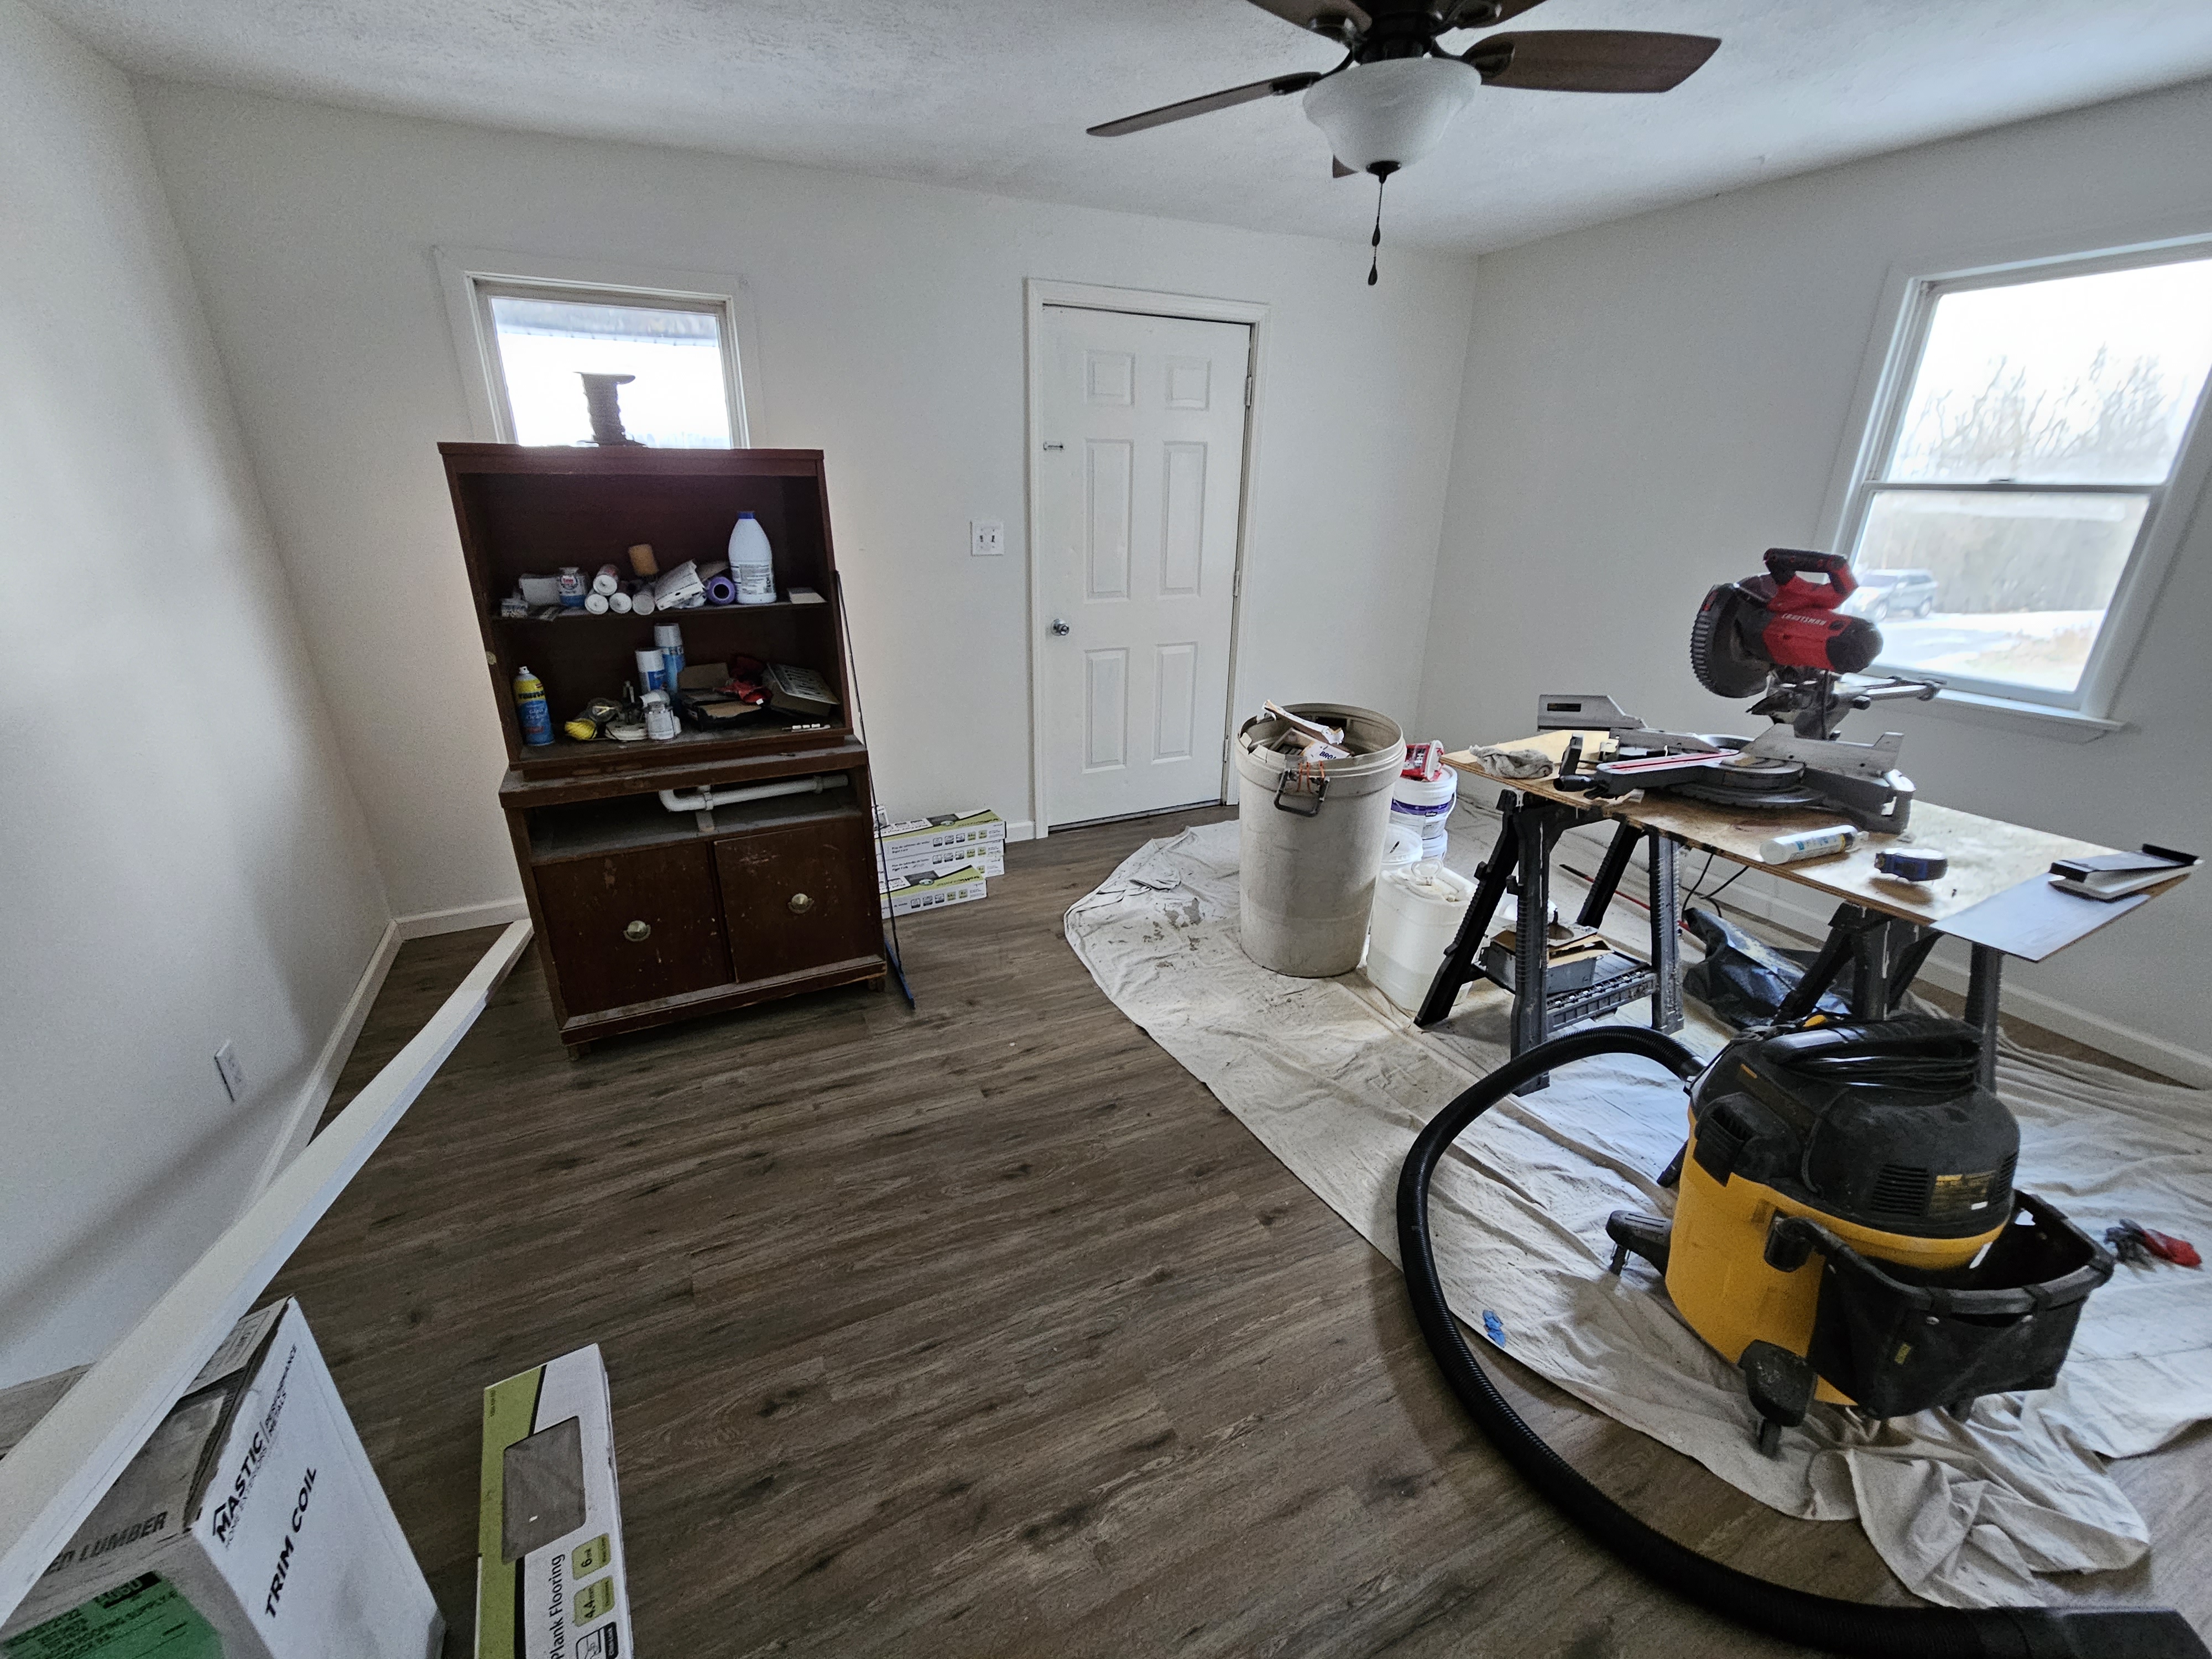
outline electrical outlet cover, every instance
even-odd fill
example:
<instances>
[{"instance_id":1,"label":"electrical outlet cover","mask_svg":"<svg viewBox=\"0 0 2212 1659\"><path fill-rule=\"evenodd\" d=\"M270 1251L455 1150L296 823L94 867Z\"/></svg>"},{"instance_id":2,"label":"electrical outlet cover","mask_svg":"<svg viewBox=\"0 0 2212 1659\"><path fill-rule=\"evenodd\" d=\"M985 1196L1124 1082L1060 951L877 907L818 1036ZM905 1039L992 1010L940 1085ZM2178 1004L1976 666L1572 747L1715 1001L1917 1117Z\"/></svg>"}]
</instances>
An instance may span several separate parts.
<instances>
[{"instance_id":1,"label":"electrical outlet cover","mask_svg":"<svg viewBox=\"0 0 2212 1659\"><path fill-rule=\"evenodd\" d=\"M222 1081L230 1099L234 1102L241 1098L246 1091L245 1079L233 1043L228 1041L216 1052L215 1061Z\"/></svg>"}]
</instances>

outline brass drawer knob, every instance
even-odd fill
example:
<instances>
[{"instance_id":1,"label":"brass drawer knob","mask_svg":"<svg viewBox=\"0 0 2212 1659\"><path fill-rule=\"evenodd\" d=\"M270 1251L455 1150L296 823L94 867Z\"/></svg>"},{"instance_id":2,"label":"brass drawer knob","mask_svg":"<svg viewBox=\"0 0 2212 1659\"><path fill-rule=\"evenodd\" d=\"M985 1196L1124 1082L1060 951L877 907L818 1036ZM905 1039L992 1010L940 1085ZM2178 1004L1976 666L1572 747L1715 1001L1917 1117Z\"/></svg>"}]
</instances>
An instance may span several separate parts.
<instances>
[{"instance_id":1,"label":"brass drawer knob","mask_svg":"<svg viewBox=\"0 0 2212 1659\"><path fill-rule=\"evenodd\" d=\"M793 895L787 902L787 908L794 914L805 914L813 907L814 900L807 893L800 892Z\"/></svg>"},{"instance_id":2,"label":"brass drawer knob","mask_svg":"<svg viewBox=\"0 0 2212 1659\"><path fill-rule=\"evenodd\" d=\"M649 938L653 931L650 924L643 920L634 920L626 926L623 931L625 939L633 942L642 942Z\"/></svg>"}]
</instances>

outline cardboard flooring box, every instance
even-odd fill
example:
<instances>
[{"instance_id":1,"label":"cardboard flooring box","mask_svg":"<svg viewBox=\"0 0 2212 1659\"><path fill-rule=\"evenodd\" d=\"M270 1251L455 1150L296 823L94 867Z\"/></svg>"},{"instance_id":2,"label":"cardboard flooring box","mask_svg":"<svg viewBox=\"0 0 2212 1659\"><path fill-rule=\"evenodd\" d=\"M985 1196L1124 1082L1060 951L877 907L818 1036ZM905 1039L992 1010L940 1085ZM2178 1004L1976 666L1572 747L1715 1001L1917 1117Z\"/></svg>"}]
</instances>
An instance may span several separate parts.
<instances>
[{"instance_id":1,"label":"cardboard flooring box","mask_svg":"<svg viewBox=\"0 0 2212 1659\"><path fill-rule=\"evenodd\" d=\"M984 873L975 866L956 864L917 872L910 876L891 876L881 879L879 896L885 909L895 916L981 900L988 894Z\"/></svg>"},{"instance_id":2,"label":"cardboard flooring box","mask_svg":"<svg viewBox=\"0 0 2212 1659\"><path fill-rule=\"evenodd\" d=\"M287 1299L246 1316L0 1630L0 1653L18 1659L437 1659L444 1624L295 1302ZM0 1449L13 1446L74 1378L66 1376L28 1383L0 1395Z\"/></svg>"},{"instance_id":3,"label":"cardboard flooring box","mask_svg":"<svg viewBox=\"0 0 2212 1659\"><path fill-rule=\"evenodd\" d=\"M878 864L891 875L955 861L967 862L991 852L1002 859L1006 825L995 811L978 810L884 824L878 835Z\"/></svg>"},{"instance_id":4,"label":"cardboard flooring box","mask_svg":"<svg viewBox=\"0 0 2212 1659\"><path fill-rule=\"evenodd\" d=\"M600 1350L593 1344L485 1389L480 1487L478 1584L476 1654L478 1659L621 1659L633 1651L608 1385Z\"/></svg>"},{"instance_id":5,"label":"cardboard flooring box","mask_svg":"<svg viewBox=\"0 0 2212 1659\"><path fill-rule=\"evenodd\" d=\"M880 886L891 876L920 876L942 867L973 866L990 878L1005 875L1003 842L991 842L948 852L917 850L887 855L879 852L877 866Z\"/></svg>"}]
</instances>

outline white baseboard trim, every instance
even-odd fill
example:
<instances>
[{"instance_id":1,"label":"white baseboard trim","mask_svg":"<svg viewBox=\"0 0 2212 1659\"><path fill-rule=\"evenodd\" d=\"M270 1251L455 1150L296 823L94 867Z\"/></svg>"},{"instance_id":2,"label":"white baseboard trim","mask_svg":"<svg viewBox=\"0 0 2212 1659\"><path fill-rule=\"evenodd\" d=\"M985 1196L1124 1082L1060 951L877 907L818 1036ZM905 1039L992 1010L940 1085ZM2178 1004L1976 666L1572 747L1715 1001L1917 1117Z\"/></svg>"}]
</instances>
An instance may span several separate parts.
<instances>
[{"instance_id":1,"label":"white baseboard trim","mask_svg":"<svg viewBox=\"0 0 2212 1659\"><path fill-rule=\"evenodd\" d=\"M2025 1021L2191 1086L2212 1089L2212 1055L2041 994L2008 975L2001 991L2002 1006ZM1748 868L1729 889L1726 908L1759 918L1813 945L1826 937L1833 903L1816 901L1808 890ZM1941 950L1923 966L1921 977L1961 996L1968 982L1966 965L1948 960ZM1570 838L1579 838L1593 870L1611 835L1611 824L1570 830ZM1496 836L1496 814L1462 799L1461 822L1475 816L1486 842ZM1705 860L1687 853L1683 855L1681 878L1685 899ZM1637 871L1644 868L1642 846L1633 860Z\"/></svg>"},{"instance_id":2,"label":"white baseboard trim","mask_svg":"<svg viewBox=\"0 0 2212 1659\"><path fill-rule=\"evenodd\" d=\"M343 1007L253 1182L241 1211L250 1208L311 1139L403 941L398 921L388 921L369 960Z\"/></svg>"},{"instance_id":3,"label":"white baseboard trim","mask_svg":"<svg viewBox=\"0 0 2212 1659\"><path fill-rule=\"evenodd\" d=\"M398 939L403 941L529 920L526 902L519 895L510 899L414 914L393 919Z\"/></svg>"},{"instance_id":4,"label":"white baseboard trim","mask_svg":"<svg viewBox=\"0 0 2212 1659\"><path fill-rule=\"evenodd\" d=\"M1009 842L1025 842L1037 838L1034 820L1010 821L1007 825L1006 839Z\"/></svg>"}]
</instances>

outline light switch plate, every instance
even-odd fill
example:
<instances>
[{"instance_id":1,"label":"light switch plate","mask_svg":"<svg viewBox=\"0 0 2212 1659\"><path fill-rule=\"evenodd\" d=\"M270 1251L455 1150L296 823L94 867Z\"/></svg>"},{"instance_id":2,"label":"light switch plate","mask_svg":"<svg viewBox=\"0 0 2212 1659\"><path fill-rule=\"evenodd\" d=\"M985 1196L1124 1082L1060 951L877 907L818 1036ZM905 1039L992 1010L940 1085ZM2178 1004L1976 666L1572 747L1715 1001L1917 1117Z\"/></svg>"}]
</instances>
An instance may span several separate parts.
<instances>
[{"instance_id":1,"label":"light switch plate","mask_svg":"<svg viewBox=\"0 0 2212 1659\"><path fill-rule=\"evenodd\" d=\"M1003 554L1004 528L1002 521L971 520L971 556L996 556Z\"/></svg>"},{"instance_id":2,"label":"light switch plate","mask_svg":"<svg viewBox=\"0 0 2212 1659\"><path fill-rule=\"evenodd\" d=\"M216 1053L215 1062L227 1094L233 1102L238 1101L245 1094L246 1085L242 1070L235 1053L234 1043L227 1040Z\"/></svg>"}]
</instances>

